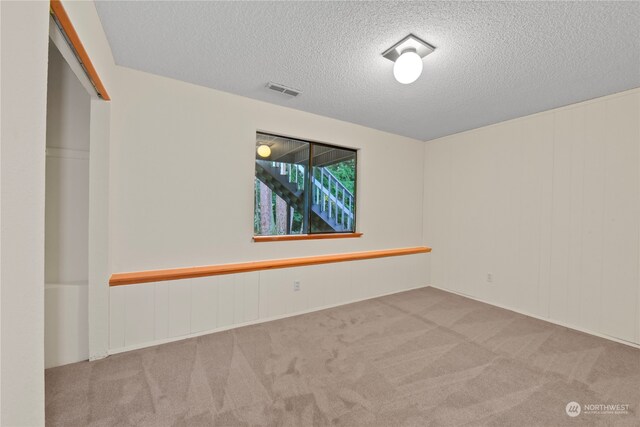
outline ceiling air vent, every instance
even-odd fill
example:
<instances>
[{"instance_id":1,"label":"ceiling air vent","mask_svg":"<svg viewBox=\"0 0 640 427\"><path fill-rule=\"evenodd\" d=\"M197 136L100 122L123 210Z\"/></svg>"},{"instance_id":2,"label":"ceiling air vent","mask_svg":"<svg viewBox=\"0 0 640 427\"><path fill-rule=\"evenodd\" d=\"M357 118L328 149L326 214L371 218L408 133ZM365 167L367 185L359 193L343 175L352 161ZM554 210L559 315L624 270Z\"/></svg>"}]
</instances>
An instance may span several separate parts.
<instances>
[{"instance_id":1,"label":"ceiling air vent","mask_svg":"<svg viewBox=\"0 0 640 427\"><path fill-rule=\"evenodd\" d=\"M267 88L280 93L294 97L295 97L301 94L301 91L284 85L272 82L268 82L266 86Z\"/></svg>"}]
</instances>

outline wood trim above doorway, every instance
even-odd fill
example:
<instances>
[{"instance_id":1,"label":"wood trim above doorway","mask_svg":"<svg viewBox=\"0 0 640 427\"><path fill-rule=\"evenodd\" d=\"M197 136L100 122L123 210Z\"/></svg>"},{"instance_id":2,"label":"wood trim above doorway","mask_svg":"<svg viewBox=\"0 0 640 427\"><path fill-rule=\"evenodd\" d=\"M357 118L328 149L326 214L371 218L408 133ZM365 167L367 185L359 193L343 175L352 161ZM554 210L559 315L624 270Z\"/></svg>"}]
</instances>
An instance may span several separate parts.
<instances>
[{"instance_id":1,"label":"wood trim above doorway","mask_svg":"<svg viewBox=\"0 0 640 427\"><path fill-rule=\"evenodd\" d=\"M60 0L50 0L50 9L55 21L66 38L85 72L95 89L99 97L104 100L109 101L110 97L88 55L83 45Z\"/></svg>"}]
</instances>

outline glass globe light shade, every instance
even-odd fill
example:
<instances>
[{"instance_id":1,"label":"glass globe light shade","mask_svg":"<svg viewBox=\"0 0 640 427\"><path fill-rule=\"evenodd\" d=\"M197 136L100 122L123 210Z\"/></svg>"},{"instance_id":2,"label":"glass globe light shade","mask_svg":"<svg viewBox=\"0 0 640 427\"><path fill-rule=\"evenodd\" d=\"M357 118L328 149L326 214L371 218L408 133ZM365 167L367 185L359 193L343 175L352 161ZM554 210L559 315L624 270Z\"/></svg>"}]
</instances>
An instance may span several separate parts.
<instances>
[{"instance_id":1,"label":"glass globe light shade","mask_svg":"<svg viewBox=\"0 0 640 427\"><path fill-rule=\"evenodd\" d=\"M422 73L423 67L423 62L421 57L413 50L409 50L402 53L395 62L393 69L394 76L399 83L406 84L414 83Z\"/></svg>"},{"instance_id":2,"label":"glass globe light shade","mask_svg":"<svg viewBox=\"0 0 640 427\"><path fill-rule=\"evenodd\" d=\"M271 150L269 146L262 144L264 145L260 145L257 149L257 152L260 157L266 158L270 156L271 152Z\"/></svg>"}]
</instances>

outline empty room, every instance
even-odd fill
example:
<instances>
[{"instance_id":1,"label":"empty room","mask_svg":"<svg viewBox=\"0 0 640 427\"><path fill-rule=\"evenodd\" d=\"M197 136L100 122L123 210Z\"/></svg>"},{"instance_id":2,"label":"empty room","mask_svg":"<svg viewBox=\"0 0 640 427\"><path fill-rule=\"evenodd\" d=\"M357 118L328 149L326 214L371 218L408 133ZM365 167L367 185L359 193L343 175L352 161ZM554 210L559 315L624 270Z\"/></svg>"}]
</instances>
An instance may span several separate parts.
<instances>
[{"instance_id":1,"label":"empty room","mask_svg":"<svg viewBox=\"0 0 640 427\"><path fill-rule=\"evenodd\" d=\"M329 1L1 1L0 292L0 426L17 426L640 426L640 1L399 2Z\"/></svg>"}]
</instances>

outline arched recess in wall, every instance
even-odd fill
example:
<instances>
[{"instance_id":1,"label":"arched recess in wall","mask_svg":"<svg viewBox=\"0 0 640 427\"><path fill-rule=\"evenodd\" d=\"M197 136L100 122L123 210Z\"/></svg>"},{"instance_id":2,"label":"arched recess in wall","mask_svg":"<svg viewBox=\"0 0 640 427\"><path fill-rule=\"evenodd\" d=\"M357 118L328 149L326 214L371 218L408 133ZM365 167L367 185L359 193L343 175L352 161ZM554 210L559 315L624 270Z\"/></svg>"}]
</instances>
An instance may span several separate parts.
<instances>
[{"instance_id":1,"label":"arched recess in wall","mask_svg":"<svg viewBox=\"0 0 640 427\"><path fill-rule=\"evenodd\" d=\"M89 359L97 359L107 356L108 340L108 209L110 96L60 0L51 0L50 5L49 85L47 97L47 174L45 211L45 367L52 367Z\"/></svg>"}]
</instances>

